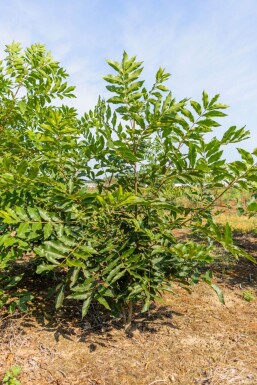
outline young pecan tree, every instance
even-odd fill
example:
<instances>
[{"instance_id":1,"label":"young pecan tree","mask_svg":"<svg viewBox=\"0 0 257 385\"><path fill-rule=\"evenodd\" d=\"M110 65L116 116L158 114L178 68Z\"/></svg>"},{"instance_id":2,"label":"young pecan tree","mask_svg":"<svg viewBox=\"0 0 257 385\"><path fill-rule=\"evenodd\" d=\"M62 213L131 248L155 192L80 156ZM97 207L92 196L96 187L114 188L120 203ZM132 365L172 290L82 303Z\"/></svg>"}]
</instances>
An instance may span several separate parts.
<instances>
[{"instance_id":1,"label":"young pecan tree","mask_svg":"<svg viewBox=\"0 0 257 385\"><path fill-rule=\"evenodd\" d=\"M141 303L143 312L166 290L173 291L173 282L186 286L203 280L212 286L223 301L222 293L211 281L211 272L205 269L215 260L215 244L220 244L236 257L243 256L255 262L254 258L233 244L232 233L228 223L223 230L216 224L213 212L216 202L230 187L247 188L257 179L254 155L239 147L240 160L228 163L222 154L225 145L241 142L250 135L244 128L229 127L220 139L206 135L221 126L216 120L224 117L227 106L218 102L219 94L211 98L203 91L201 103L186 98L177 102L165 84L171 75L161 68L157 72L152 87L147 90L141 77L144 65L124 52L122 62L107 60L114 73L104 76L112 96L106 101L100 97L95 108L80 117L74 108L54 104L54 100L73 96L74 87L69 87L66 82L67 74L45 49L43 45L35 44L23 51L18 43L6 47L7 55L0 67L0 188L0 227L0 268L5 271L12 261L29 252L35 260L37 274L47 274L51 271L62 271L62 282L57 285L56 307L60 308L65 297L82 300L82 316L86 314L92 301L97 301L115 314L123 312L126 325L130 325L133 313L133 304ZM188 239L180 238L178 229L188 233ZM177 199L178 191L187 197L185 201ZM95 187L90 190L87 182L93 183Z\"/></svg>"}]
</instances>

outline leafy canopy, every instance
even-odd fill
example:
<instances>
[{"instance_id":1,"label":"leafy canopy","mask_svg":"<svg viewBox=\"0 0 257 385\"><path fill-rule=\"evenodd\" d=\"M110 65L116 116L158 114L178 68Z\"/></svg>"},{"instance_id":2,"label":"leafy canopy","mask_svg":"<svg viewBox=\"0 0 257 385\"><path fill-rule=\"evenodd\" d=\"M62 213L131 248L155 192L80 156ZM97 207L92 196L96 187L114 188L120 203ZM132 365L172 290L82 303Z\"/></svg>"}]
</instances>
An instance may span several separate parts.
<instances>
[{"instance_id":1,"label":"leafy canopy","mask_svg":"<svg viewBox=\"0 0 257 385\"><path fill-rule=\"evenodd\" d=\"M170 75L161 67L157 72L152 87L147 90L142 79L143 63L124 53L121 62L108 60L112 73L103 77L112 96L106 101L100 97L94 109L80 117L74 108L54 103L55 100L74 97L74 88L67 84L67 73L41 44L35 44L23 51L19 42L6 46L6 56L1 63L0 75L0 268L4 271L8 270L10 263L28 252L32 257L38 274L49 274L53 271L63 271L63 281L56 286L56 307L60 308L65 297L82 300L82 316L86 314L93 299L117 315L122 308L130 321L133 303L141 303L143 312L148 310L151 302L160 297L163 290L173 290L173 281L188 286L202 279L213 287L223 301L222 293L211 281L211 272L201 268L213 262L215 255L214 244L219 243L236 257L243 256L254 262L254 258L233 244L232 233L228 223L223 231L216 223L213 211L216 202L230 187L247 188L257 181L255 156L242 148L238 148L240 160L228 163L223 157L223 146L240 142L249 137L249 131L233 126L227 129L220 140L215 136L208 140L205 133L211 133L220 126L219 119L227 115L223 112L228 106L219 102L219 95L210 98L204 90L200 103L187 98L177 101L165 85ZM192 235L184 241L179 236L179 229L188 232ZM177 199L186 195L187 203ZM87 187L89 182L96 186L91 190ZM202 242L194 241L196 235Z\"/></svg>"}]
</instances>

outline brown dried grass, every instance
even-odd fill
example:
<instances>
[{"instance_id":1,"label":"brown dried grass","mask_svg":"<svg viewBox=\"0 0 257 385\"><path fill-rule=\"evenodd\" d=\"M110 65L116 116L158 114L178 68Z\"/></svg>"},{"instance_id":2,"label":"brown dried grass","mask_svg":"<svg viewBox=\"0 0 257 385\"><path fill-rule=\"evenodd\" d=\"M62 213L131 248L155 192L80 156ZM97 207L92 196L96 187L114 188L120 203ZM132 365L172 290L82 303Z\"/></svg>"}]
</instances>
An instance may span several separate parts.
<instances>
[{"instance_id":1,"label":"brown dried grass","mask_svg":"<svg viewBox=\"0 0 257 385\"><path fill-rule=\"evenodd\" d=\"M82 321L76 304L68 304L54 316L52 312L51 304L42 297L36 307L23 317L18 314L11 316L2 314L0 329L0 378L9 367L16 364L22 367L22 372L20 377L21 385L44 385L48 384L63 385L166 385L170 384L191 385L257 385L257 300L250 302L245 301L242 296L242 290L250 290L257 295L257 267L242 261L237 264L229 266L224 270L217 267L216 282L225 293L226 306L222 305L212 290L201 284L194 288L191 295L179 288L175 297L169 294L164 296L164 302L153 307L147 316L137 313L131 335L127 337L118 321L113 322L105 313L93 308L88 317ZM257 239L253 236L250 240L246 235L237 239L255 256L257 252Z\"/></svg>"},{"instance_id":2,"label":"brown dried grass","mask_svg":"<svg viewBox=\"0 0 257 385\"><path fill-rule=\"evenodd\" d=\"M233 211L228 211L220 214L216 216L216 220L219 224L224 225L226 225L226 223L230 223L229 224L233 230L235 230L240 231L244 233L251 232L256 232L257 230L257 217L252 217L250 218L246 216L239 216Z\"/></svg>"},{"instance_id":3,"label":"brown dried grass","mask_svg":"<svg viewBox=\"0 0 257 385\"><path fill-rule=\"evenodd\" d=\"M133 335L129 339L122 330L112 327L105 328L95 333L86 333L85 329L89 326L87 321L69 335L63 333L60 324L52 329L24 318L6 320L1 342L0 360L3 370L13 364L22 366L21 384L40 385L52 384L65 385L77 384L126 385L181 384L185 385L202 384L220 385L237 384L253 385L257 383L257 323L256 319L257 313L256 303L247 303L239 296L238 291L223 286L227 302L225 307L219 303L215 295L200 284L191 296L178 289L178 297L165 296L165 305L172 311L166 314L162 306L150 315L149 320L134 326Z\"/></svg>"}]
</instances>

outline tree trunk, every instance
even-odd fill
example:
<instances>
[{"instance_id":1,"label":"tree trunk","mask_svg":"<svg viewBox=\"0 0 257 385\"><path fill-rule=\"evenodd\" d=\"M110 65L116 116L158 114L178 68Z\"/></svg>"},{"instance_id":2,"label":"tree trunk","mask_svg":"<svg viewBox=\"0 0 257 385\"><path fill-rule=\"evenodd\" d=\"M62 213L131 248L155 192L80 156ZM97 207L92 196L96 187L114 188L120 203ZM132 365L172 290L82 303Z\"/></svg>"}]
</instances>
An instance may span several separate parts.
<instances>
[{"instance_id":1,"label":"tree trunk","mask_svg":"<svg viewBox=\"0 0 257 385\"><path fill-rule=\"evenodd\" d=\"M133 303L131 300L126 307L124 305L123 311L124 325L124 329L127 334L130 331L133 317Z\"/></svg>"}]
</instances>

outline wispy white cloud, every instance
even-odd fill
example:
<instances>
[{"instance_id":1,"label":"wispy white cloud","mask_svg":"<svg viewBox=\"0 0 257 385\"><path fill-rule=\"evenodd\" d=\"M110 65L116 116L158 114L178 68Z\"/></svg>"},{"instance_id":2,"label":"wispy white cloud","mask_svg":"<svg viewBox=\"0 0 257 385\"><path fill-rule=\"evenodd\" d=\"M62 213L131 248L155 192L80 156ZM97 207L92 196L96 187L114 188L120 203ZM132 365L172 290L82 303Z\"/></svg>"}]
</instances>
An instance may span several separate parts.
<instances>
[{"instance_id":1,"label":"wispy white cloud","mask_svg":"<svg viewBox=\"0 0 257 385\"><path fill-rule=\"evenodd\" d=\"M120 22L122 28L124 45L129 52L139 52L141 57L146 60L147 77L160 65L165 65L174 75L170 82L171 87L180 98L187 96L195 98L200 98L202 89L206 89L212 93L220 93L224 102L230 105L229 117L224 120L226 126L237 123L241 125L247 124L248 128L252 130L252 139L243 145L250 150L255 142L257 145L257 134L255 128L257 117L256 105L257 101L257 29L256 25L257 9L256 2L249 0L242 2L229 0L225 2L218 1L194 2L161 2L163 6L161 12L151 16L151 20L144 22L143 17L144 12L148 17L149 9L149 2L143 1L140 8L134 3L127 2L127 12ZM185 4L195 4L192 8L188 10ZM232 151L227 157L234 157L236 152Z\"/></svg>"}]
</instances>

